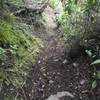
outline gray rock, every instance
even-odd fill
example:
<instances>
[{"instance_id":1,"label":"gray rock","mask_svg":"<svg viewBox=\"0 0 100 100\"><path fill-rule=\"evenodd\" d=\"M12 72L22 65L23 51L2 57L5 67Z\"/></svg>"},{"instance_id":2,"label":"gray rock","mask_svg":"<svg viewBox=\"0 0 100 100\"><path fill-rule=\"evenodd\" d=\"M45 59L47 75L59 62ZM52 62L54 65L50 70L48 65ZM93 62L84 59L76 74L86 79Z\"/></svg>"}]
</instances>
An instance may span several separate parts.
<instances>
[{"instance_id":1,"label":"gray rock","mask_svg":"<svg viewBox=\"0 0 100 100\"><path fill-rule=\"evenodd\" d=\"M49 96L48 99L45 100L70 100L75 97L71 94L72 93L65 91L61 91L63 92L58 92L57 94ZM67 99L63 99L66 97ZM71 99L68 99L69 97Z\"/></svg>"}]
</instances>

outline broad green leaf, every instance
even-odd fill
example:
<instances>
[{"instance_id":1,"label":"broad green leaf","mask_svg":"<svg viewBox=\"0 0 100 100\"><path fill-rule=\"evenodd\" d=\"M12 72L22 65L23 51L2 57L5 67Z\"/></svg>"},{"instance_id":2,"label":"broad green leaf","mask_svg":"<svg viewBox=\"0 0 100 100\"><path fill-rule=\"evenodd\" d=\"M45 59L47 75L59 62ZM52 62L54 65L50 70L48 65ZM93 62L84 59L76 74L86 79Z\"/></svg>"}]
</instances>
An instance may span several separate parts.
<instances>
[{"instance_id":1,"label":"broad green leaf","mask_svg":"<svg viewBox=\"0 0 100 100\"><path fill-rule=\"evenodd\" d=\"M96 80L94 81L93 81L92 85L92 89L96 88L97 84Z\"/></svg>"},{"instance_id":2,"label":"broad green leaf","mask_svg":"<svg viewBox=\"0 0 100 100\"><path fill-rule=\"evenodd\" d=\"M100 80L100 71L97 71L97 75L96 73L97 78L99 78Z\"/></svg>"},{"instance_id":3,"label":"broad green leaf","mask_svg":"<svg viewBox=\"0 0 100 100\"><path fill-rule=\"evenodd\" d=\"M100 64L100 59L99 59L95 60L95 61L91 63L91 65L98 64Z\"/></svg>"},{"instance_id":4,"label":"broad green leaf","mask_svg":"<svg viewBox=\"0 0 100 100\"><path fill-rule=\"evenodd\" d=\"M4 53L6 50L0 47L0 54Z\"/></svg>"},{"instance_id":5,"label":"broad green leaf","mask_svg":"<svg viewBox=\"0 0 100 100\"><path fill-rule=\"evenodd\" d=\"M92 54L91 50L87 50L85 51L91 58Z\"/></svg>"}]
</instances>

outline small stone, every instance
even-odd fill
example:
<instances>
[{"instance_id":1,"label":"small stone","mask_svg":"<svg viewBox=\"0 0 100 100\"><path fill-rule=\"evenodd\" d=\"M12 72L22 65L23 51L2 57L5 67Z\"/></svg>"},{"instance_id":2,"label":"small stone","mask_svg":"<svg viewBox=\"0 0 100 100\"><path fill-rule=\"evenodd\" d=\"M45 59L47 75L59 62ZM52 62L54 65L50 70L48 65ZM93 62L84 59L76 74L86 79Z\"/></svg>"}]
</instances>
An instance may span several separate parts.
<instances>
[{"instance_id":1,"label":"small stone","mask_svg":"<svg viewBox=\"0 0 100 100\"><path fill-rule=\"evenodd\" d=\"M58 84L58 88L61 88L60 84L59 86Z\"/></svg>"},{"instance_id":2,"label":"small stone","mask_svg":"<svg viewBox=\"0 0 100 100\"><path fill-rule=\"evenodd\" d=\"M53 60L56 62L60 60L58 59Z\"/></svg>"},{"instance_id":3,"label":"small stone","mask_svg":"<svg viewBox=\"0 0 100 100\"><path fill-rule=\"evenodd\" d=\"M47 76L45 73L42 75Z\"/></svg>"},{"instance_id":4,"label":"small stone","mask_svg":"<svg viewBox=\"0 0 100 100\"><path fill-rule=\"evenodd\" d=\"M40 65L40 60L38 62Z\"/></svg>"},{"instance_id":5,"label":"small stone","mask_svg":"<svg viewBox=\"0 0 100 100\"><path fill-rule=\"evenodd\" d=\"M46 87L44 86L46 85L42 85L42 88Z\"/></svg>"},{"instance_id":6,"label":"small stone","mask_svg":"<svg viewBox=\"0 0 100 100\"><path fill-rule=\"evenodd\" d=\"M69 63L68 62L68 60L66 58L63 62L63 64Z\"/></svg>"},{"instance_id":7,"label":"small stone","mask_svg":"<svg viewBox=\"0 0 100 100\"><path fill-rule=\"evenodd\" d=\"M40 76L39 80L43 79L41 78Z\"/></svg>"},{"instance_id":8,"label":"small stone","mask_svg":"<svg viewBox=\"0 0 100 100\"><path fill-rule=\"evenodd\" d=\"M80 65L77 63L73 63L73 64L74 67L78 67Z\"/></svg>"},{"instance_id":9,"label":"small stone","mask_svg":"<svg viewBox=\"0 0 100 100\"><path fill-rule=\"evenodd\" d=\"M42 59L45 61L45 58Z\"/></svg>"},{"instance_id":10,"label":"small stone","mask_svg":"<svg viewBox=\"0 0 100 100\"><path fill-rule=\"evenodd\" d=\"M86 82L85 81L84 79L80 81L81 86L82 85Z\"/></svg>"},{"instance_id":11,"label":"small stone","mask_svg":"<svg viewBox=\"0 0 100 100\"><path fill-rule=\"evenodd\" d=\"M29 97L31 97L31 94L29 94Z\"/></svg>"},{"instance_id":12,"label":"small stone","mask_svg":"<svg viewBox=\"0 0 100 100\"><path fill-rule=\"evenodd\" d=\"M60 72L57 72L58 75L60 75Z\"/></svg>"},{"instance_id":13,"label":"small stone","mask_svg":"<svg viewBox=\"0 0 100 100\"><path fill-rule=\"evenodd\" d=\"M82 93L87 93L88 91L89 90L86 90L82 91Z\"/></svg>"},{"instance_id":14,"label":"small stone","mask_svg":"<svg viewBox=\"0 0 100 100\"><path fill-rule=\"evenodd\" d=\"M9 89L12 91L15 89L13 88Z\"/></svg>"},{"instance_id":15,"label":"small stone","mask_svg":"<svg viewBox=\"0 0 100 100\"><path fill-rule=\"evenodd\" d=\"M49 83L52 84L53 84L54 81L50 80Z\"/></svg>"},{"instance_id":16,"label":"small stone","mask_svg":"<svg viewBox=\"0 0 100 100\"><path fill-rule=\"evenodd\" d=\"M49 72L47 72L47 75L49 75Z\"/></svg>"},{"instance_id":17,"label":"small stone","mask_svg":"<svg viewBox=\"0 0 100 100\"><path fill-rule=\"evenodd\" d=\"M76 89L78 89L77 85L75 88Z\"/></svg>"}]
</instances>

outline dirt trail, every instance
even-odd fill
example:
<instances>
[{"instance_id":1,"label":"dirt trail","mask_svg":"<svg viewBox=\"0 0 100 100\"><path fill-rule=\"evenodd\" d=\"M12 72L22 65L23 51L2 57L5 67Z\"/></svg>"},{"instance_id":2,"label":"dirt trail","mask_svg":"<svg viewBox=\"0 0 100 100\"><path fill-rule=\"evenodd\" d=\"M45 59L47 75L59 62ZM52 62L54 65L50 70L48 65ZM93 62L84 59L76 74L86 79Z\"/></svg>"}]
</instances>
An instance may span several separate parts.
<instances>
[{"instance_id":1,"label":"dirt trail","mask_svg":"<svg viewBox=\"0 0 100 100\"><path fill-rule=\"evenodd\" d=\"M58 93L56 92L67 91L69 92L75 96L75 99L61 99L64 100L97 100L91 97L89 90L90 78L90 74L89 59L87 58L82 58L78 60L75 63L67 65L64 53L65 48L64 46L64 42L58 37L62 37L61 32L60 33L57 29L53 29L55 28L55 24L53 28L52 26L54 25L51 25L56 23L53 23L49 19L53 19L52 18L48 18L48 23L50 21L50 30L48 30L54 33L54 35L50 36L47 31L41 30L43 31L38 31L37 35L41 38L43 39L45 46L38 59L37 63L34 65L33 66L28 78L27 82L27 86L25 87L26 99L29 100L46 100L49 96ZM50 15L49 17L51 17Z\"/></svg>"},{"instance_id":2,"label":"dirt trail","mask_svg":"<svg viewBox=\"0 0 100 100\"><path fill-rule=\"evenodd\" d=\"M46 6L48 7L44 10L44 12L47 18L46 20L48 28L49 28L53 29L57 27L56 23L54 22L55 18L54 11L50 6Z\"/></svg>"}]
</instances>

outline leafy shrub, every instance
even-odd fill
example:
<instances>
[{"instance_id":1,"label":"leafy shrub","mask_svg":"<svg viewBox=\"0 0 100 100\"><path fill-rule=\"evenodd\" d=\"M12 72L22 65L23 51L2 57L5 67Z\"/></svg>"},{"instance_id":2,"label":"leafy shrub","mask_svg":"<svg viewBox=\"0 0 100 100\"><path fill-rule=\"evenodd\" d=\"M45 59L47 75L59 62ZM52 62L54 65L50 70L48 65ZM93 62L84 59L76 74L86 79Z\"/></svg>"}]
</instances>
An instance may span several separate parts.
<instances>
[{"instance_id":1,"label":"leafy shrub","mask_svg":"<svg viewBox=\"0 0 100 100\"><path fill-rule=\"evenodd\" d=\"M66 35L67 39L74 36L77 37L82 38L86 38L90 36L91 35L95 34L94 31L93 27L96 25L94 24L96 19L95 19L99 12L98 11L100 7L99 8L100 1L96 0L85 0L81 1L75 0L69 0L67 1L66 2L66 3L62 1L64 9L64 11L62 15L61 17L60 15L60 19L58 16L58 22L60 22L60 30L65 33L66 33Z\"/></svg>"}]
</instances>

